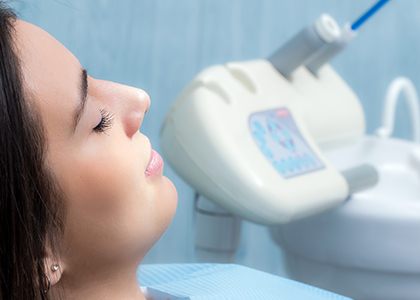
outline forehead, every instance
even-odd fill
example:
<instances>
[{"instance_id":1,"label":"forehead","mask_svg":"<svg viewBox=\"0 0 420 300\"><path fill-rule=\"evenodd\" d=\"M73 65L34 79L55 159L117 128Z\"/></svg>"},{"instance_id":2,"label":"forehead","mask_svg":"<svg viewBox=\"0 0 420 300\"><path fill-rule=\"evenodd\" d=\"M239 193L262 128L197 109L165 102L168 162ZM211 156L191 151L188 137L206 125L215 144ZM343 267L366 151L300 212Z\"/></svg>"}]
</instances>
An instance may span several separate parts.
<instances>
[{"instance_id":1,"label":"forehead","mask_svg":"<svg viewBox=\"0 0 420 300\"><path fill-rule=\"evenodd\" d=\"M15 24L15 42L17 50L21 63L24 82L25 90L30 96L29 101L33 102L41 114L41 118L47 130L50 131L54 129L61 130L65 122L69 122L70 112L74 109L79 98L80 70L80 65L78 61L71 52L49 34L40 28L24 21L18 20Z\"/></svg>"}]
</instances>

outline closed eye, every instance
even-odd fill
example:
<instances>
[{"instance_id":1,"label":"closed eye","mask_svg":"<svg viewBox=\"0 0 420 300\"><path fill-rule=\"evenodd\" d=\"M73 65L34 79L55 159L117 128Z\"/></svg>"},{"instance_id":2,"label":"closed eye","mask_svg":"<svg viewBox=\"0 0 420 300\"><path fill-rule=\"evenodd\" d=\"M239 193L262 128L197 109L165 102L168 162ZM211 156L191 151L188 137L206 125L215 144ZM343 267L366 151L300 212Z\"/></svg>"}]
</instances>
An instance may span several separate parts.
<instances>
[{"instance_id":1,"label":"closed eye","mask_svg":"<svg viewBox=\"0 0 420 300\"><path fill-rule=\"evenodd\" d=\"M113 123L113 114L103 109L100 110L101 115L101 119L99 123L93 128L93 131L98 133L102 133L106 131L112 127Z\"/></svg>"}]
</instances>

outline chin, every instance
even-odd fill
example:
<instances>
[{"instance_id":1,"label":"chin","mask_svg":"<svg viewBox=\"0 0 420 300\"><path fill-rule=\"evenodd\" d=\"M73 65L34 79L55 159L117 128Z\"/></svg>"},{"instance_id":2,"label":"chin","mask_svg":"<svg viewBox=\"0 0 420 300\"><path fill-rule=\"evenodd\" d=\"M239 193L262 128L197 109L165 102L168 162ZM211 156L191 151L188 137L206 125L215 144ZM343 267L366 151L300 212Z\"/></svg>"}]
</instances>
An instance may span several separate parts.
<instances>
[{"instance_id":1,"label":"chin","mask_svg":"<svg viewBox=\"0 0 420 300\"><path fill-rule=\"evenodd\" d=\"M163 210L167 220L166 224L167 222L166 228L170 223L172 219L175 214L178 200L178 196L176 188L172 181L168 178L164 176L162 176L163 186L162 209Z\"/></svg>"},{"instance_id":2,"label":"chin","mask_svg":"<svg viewBox=\"0 0 420 300\"><path fill-rule=\"evenodd\" d=\"M164 176L160 176L162 177L155 181L155 191L158 191L155 195L156 206L154 208L153 216L149 215L147 218L149 223L146 227L144 224L138 226L144 230L136 233L132 239L133 241L137 239L138 244L133 248L136 248L135 253L140 255L139 263L161 237L170 224L175 214L177 205L177 191L171 180ZM143 237L139 241L136 237L141 236ZM138 217L139 221L144 218Z\"/></svg>"}]
</instances>

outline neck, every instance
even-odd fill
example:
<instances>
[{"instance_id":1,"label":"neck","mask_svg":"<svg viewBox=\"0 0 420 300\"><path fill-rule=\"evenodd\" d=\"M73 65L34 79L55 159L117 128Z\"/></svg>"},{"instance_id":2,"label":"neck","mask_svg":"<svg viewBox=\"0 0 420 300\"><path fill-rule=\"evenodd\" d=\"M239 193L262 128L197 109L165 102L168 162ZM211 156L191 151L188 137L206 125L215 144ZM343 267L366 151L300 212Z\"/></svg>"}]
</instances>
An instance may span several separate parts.
<instances>
[{"instance_id":1,"label":"neck","mask_svg":"<svg viewBox=\"0 0 420 300\"><path fill-rule=\"evenodd\" d=\"M52 299L64 299L68 300L79 299L89 299L93 300L106 299L146 300L145 296L142 293L136 275L136 267L122 270L117 270L109 268L98 269L85 272L79 272L73 275L69 274L64 274L59 283L51 289Z\"/></svg>"}]
</instances>

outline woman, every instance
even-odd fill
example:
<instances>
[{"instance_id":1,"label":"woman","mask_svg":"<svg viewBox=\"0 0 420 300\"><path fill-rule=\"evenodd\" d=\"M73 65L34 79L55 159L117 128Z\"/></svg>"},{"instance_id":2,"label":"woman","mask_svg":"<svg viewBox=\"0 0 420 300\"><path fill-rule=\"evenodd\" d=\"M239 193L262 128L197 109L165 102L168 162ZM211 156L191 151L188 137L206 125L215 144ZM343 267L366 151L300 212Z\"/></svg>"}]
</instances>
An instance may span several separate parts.
<instances>
[{"instance_id":1,"label":"woman","mask_svg":"<svg viewBox=\"0 0 420 300\"><path fill-rule=\"evenodd\" d=\"M148 138L139 131L150 102L148 95L142 90L90 77L71 53L47 33L36 26L17 19L10 10L1 3L0 8L0 205L1 299L144 299L136 279L136 267L168 225L175 211L177 198L175 187L162 173L163 164L159 155L152 149Z\"/></svg>"}]
</instances>

